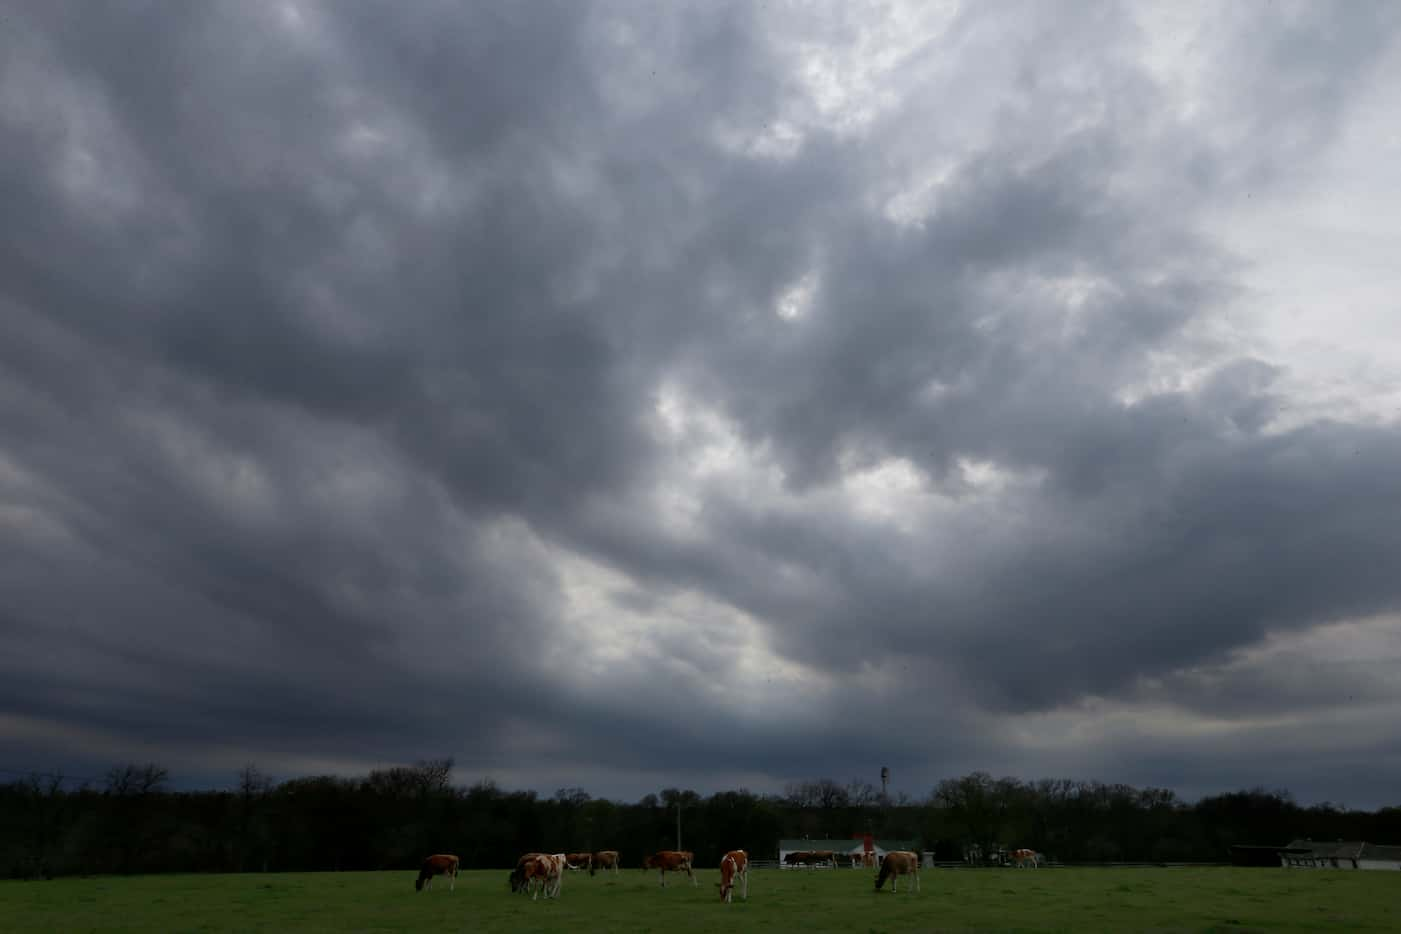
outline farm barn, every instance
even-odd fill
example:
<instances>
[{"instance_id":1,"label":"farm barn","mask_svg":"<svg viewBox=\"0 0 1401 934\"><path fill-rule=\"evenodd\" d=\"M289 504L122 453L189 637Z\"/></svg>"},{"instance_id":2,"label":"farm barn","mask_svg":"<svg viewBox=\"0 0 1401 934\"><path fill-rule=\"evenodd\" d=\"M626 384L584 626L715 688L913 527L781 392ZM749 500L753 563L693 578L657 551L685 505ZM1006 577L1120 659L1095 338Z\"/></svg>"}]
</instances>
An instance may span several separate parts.
<instances>
[{"instance_id":1,"label":"farm barn","mask_svg":"<svg viewBox=\"0 0 1401 934\"><path fill-rule=\"evenodd\" d=\"M861 855L865 848L865 840L860 836L848 839L780 839L779 844L779 865L784 866L787 855L796 852L821 851L830 850L836 854ZM917 850L916 841L886 840L876 840L871 841L877 865L887 852L893 850Z\"/></svg>"},{"instance_id":2,"label":"farm barn","mask_svg":"<svg viewBox=\"0 0 1401 934\"><path fill-rule=\"evenodd\" d=\"M1295 840L1279 851L1281 865L1287 868L1329 868L1375 870L1401 870L1401 846L1379 845L1356 841L1321 842L1305 840Z\"/></svg>"}]
</instances>

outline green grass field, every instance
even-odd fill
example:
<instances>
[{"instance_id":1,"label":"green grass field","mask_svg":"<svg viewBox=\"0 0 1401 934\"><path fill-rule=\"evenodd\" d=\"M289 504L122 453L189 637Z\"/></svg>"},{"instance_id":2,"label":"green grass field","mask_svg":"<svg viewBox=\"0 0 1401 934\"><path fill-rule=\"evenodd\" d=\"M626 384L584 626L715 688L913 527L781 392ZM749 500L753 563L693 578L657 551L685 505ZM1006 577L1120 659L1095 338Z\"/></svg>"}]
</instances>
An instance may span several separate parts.
<instances>
[{"instance_id":1,"label":"green grass field","mask_svg":"<svg viewBox=\"0 0 1401 934\"><path fill-rule=\"evenodd\" d=\"M1033 870L925 870L919 894L874 894L872 870L789 871L755 870L750 877L750 901L724 905L718 901L716 870L701 870L697 889L681 880L660 891L654 875L634 868L615 876L568 873L560 900L534 902L508 893L507 870L464 873L453 893L445 887L414 893L415 872L148 876L0 883L0 931L210 931L650 932L764 932L1067 931L1287 931L1302 930L1401 931L1401 873L1217 868L1167 869L1049 869Z\"/></svg>"}]
</instances>

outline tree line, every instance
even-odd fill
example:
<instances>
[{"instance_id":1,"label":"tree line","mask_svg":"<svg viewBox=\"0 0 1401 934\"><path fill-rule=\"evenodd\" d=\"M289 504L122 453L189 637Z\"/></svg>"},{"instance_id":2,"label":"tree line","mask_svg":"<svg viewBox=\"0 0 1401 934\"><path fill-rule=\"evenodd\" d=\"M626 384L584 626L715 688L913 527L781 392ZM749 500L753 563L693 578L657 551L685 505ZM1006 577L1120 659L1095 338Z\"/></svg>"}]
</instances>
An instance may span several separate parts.
<instances>
[{"instance_id":1,"label":"tree line","mask_svg":"<svg viewBox=\"0 0 1401 934\"><path fill-rule=\"evenodd\" d=\"M275 781L252 765L242 770L232 791L171 791L168 770L156 764L119 764L99 780L74 785L62 776L34 774L0 785L0 871L9 877L31 878L75 874L412 869L429 852L454 852L468 869L510 867L521 852L618 849L626 867L639 867L646 852L676 847L679 812L683 848L694 851L699 866L714 865L726 849L744 846L756 859L775 858L779 838L844 839L869 831L881 839L913 840L941 860L960 860L970 848L1031 847L1058 861L1226 861L1232 844L1282 845L1295 837L1401 843L1401 807L1361 811L1327 803L1301 807L1286 790L1249 789L1183 802L1171 790L1053 778L1031 782L979 772L939 782L924 798L884 797L868 783L821 780L792 783L780 794L758 794L742 789L705 795L672 787L628 803L593 797L581 788L563 788L548 797L483 781L464 787L451 783L452 759L437 759L351 778L326 775Z\"/></svg>"}]
</instances>

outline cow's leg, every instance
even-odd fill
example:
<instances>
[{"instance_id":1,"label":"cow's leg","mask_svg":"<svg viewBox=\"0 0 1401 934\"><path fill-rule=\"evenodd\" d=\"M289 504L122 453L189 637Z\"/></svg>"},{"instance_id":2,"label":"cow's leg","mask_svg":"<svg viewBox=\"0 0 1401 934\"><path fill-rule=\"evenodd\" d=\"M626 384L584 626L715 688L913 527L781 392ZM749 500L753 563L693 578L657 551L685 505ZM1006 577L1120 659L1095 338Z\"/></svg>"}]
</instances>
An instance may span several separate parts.
<instances>
[{"instance_id":1,"label":"cow's leg","mask_svg":"<svg viewBox=\"0 0 1401 934\"><path fill-rule=\"evenodd\" d=\"M659 870L660 876L660 884L662 888L666 888L665 876L665 872L664 868Z\"/></svg>"},{"instance_id":2,"label":"cow's leg","mask_svg":"<svg viewBox=\"0 0 1401 934\"><path fill-rule=\"evenodd\" d=\"M698 887L698 883L690 865L688 864L686 868L687 873L691 880L694 887Z\"/></svg>"}]
</instances>

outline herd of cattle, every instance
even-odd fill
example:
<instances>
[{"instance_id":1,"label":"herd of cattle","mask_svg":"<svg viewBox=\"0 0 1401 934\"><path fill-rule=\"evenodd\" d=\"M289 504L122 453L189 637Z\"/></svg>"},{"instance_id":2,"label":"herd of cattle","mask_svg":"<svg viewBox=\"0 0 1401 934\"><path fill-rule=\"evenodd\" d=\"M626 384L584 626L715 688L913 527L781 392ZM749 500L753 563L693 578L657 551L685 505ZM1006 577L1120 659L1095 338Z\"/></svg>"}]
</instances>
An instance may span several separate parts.
<instances>
[{"instance_id":1,"label":"herd of cattle","mask_svg":"<svg viewBox=\"0 0 1401 934\"><path fill-rule=\"evenodd\" d=\"M875 868L877 864L875 852L849 853L840 853L829 850L816 850L814 851L796 851L785 854L783 861L787 866L818 866L822 865Z\"/></svg>"},{"instance_id":2,"label":"herd of cattle","mask_svg":"<svg viewBox=\"0 0 1401 934\"><path fill-rule=\"evenodd\" d=\"M552 854L528 853L521 856L508 878L512 893L529 893L534 901L542 892L547 898L559 896L565 870L587 870L591 876L599 870L611 870L616 874L619 867L619 854L615 851L602 851L595 853ZM720 861L720 899L730 903L736 883L740 886L742 898L747 899L748 856L745 850L733 850L726 853ZM666 872L685 872L695 888L698 884L693 869L694 854L690 851L657 851L645 859L643 869L658 869L661 887L666 887Z\"/></svg>"},{"instance_id":3,"label":"herd of cattle","mask_svg":"<svg viewBox=\"0 0 1401 934\"><path fill-rule=\"evenodd\" d=\"M510 892L530 895L534 901L542 894L547 898L559 897L565 870L586 871L592 876L599 870L611 870L616 874L620 864L618 851L602 851L594 853L527 853L521 856L509 877ZM743 899L747 900L747 885L750 861L745 850L731 850L720 860L720 898L722 902L731 903L734 889L738 886ZM913 875L915 890L919 890L920 855L910 851L890 851L882 860L874 888L879 892L887 878L892 879L892 891L898 891L898 876ZM693 869L694 854L690 851L662 850L644 859L643 870L658 869L661 887L666 888L666 872L685 872L694 887L698 885ZM451 854L435 854L424 859L415 886L415 890L431 889L434 878L441 875L449 878L450 891L454 889L460 863L459 857ZM836 857L846 858L847 854L835 854L830 851L814 851L806 853L790 853L784 860L790 865L836 864ZM874 866L873 854L868 854L864 865Z\"/></svg>"}]
</instances>

